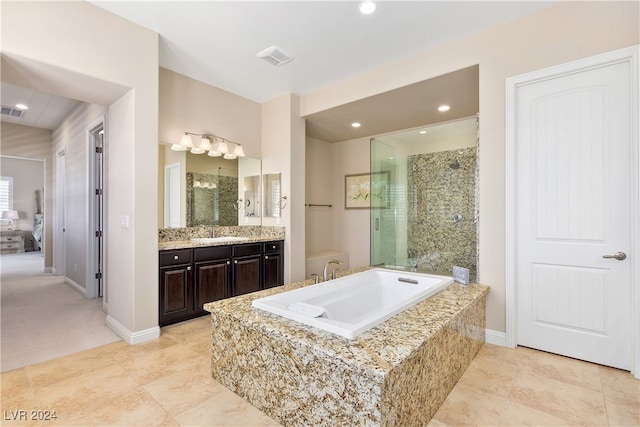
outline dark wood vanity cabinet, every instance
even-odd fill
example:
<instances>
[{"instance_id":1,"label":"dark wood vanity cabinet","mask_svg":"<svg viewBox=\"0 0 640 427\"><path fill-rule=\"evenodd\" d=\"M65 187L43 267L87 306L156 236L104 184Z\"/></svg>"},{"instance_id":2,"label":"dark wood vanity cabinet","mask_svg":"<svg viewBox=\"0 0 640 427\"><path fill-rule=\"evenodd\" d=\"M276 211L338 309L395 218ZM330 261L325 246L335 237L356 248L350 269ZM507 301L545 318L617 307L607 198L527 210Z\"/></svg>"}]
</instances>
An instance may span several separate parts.
<instances>
[{"instance_id":1,"label":"dark wood vanity cabinet","mask_svg":"<svg viewBox=\"0 0 640 427\"><path fill-rule=\"evenodd\" d=\"M273 242L215 246L160 251L159 265L160 269L159 280L159 325L164 326L207 314L202 308L205 303L261 290L283 284L283 241L273 241Z\"/></svg>"}]
</instances>

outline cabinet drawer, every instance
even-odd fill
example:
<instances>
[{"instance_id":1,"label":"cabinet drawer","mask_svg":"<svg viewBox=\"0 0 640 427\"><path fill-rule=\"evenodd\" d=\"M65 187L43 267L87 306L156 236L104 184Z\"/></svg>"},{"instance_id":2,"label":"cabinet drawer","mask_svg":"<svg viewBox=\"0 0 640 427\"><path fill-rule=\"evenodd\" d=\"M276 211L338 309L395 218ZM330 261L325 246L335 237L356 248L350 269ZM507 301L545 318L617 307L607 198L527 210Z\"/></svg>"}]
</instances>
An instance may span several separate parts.
<instances>
[{"instance_id":1,"label":"cabinet drawer","mask_svg":"<svg viewBox=\"0 0 640 427\"><path fill-rule=\"evenodd\" d=\"M215 246L211 247L194 248L194 261L197 262L215 260L222 259L226 259L230 258L231 254L231 246Z\"/></svg>"},{"instance_id":2,"label":"cabinet drawer","mask_svg":"<svg viewBox=\"0 0 640 427\"><path fill-rule=\"evenodd\" d=\"M192 257L192 249L181 249L178 250L161 251L159 257L159 266L161 267L182 264L186 264L191 263Z\"/></svg>"},{"instance_id":3,"label":"cabinet drawer","mask_svg":"<svg viewBox=\"0 0 640 427\"><path fill-rule=\"evenodd\" d=\"M248 256L252 255L261 254L262 250L262 245L259 243L250 243L252 244L234 245L233 248L233 257L237 257Z\"/></svg>"},{"instance_id":4,"label":"cabinet drawer","mask_svg":"<svg viewBox=\"0 0 640 427\"><path fill-rule=\"evenodd\" d=\"M282 251L283 241L273 241L271 242L267 242L263 243L263 252L266 253L274 252L278 252Z\"/></svg>"}]
</instances>

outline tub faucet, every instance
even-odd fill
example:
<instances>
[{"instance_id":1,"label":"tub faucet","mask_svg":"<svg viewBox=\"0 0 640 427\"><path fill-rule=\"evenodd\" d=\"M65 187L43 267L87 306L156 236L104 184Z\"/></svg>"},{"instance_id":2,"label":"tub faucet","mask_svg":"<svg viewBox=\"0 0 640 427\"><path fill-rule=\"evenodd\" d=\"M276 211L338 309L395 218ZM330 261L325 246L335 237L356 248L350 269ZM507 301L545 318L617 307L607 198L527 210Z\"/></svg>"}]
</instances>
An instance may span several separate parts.
<instances>
[{"instance_id":1,"label":"tub faucet","mask_svg":"<svg viewBox=\"0 0 640 427\"><path fill-rule=\"evenodd\" d=\"M332 259L327 262L324 267L323 274L323 280L326 281L328 280L328 269L331 264L336 264L341 265L344 263L341 261L336 259ZM332 279L335 279L335 268L332 273Z\"/></svg>"}]
</instances>

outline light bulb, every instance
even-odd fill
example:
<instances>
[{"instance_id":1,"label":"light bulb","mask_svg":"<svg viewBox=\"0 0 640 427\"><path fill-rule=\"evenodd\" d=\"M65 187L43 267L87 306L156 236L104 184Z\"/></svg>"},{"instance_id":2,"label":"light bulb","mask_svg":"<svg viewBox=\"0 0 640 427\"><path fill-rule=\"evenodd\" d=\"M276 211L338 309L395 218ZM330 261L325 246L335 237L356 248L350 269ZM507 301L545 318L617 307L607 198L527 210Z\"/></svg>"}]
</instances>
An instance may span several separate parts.
<instances>
[{"instance_id":1,"label":"light bulb","mask_svg":"<svg viewBox=\"0 0 640 427\"><path fill-rule=\"evenodd\" d=\"M216 150L217 151L224 154L230 153L229 152L228 146L224 140L223 140L219 142L219 143Z\"/></svg>"},{"instance_id":2,"label":"light bulb","mask_svg":"<svg viewBox=\"0 0 640 427\"><path fill-rule=\"evenodd\" d=\"M212 150L210 152L209 150L208 156L214 157L218 157L222 155L222 154L216 151Z\"/></svg>"},{"instance_id":3,"label":"light bulb","mask_svg":"<svg viewBox=\"0 0 640 427\"><path fill-rule=\"evenodd\" d=\"M193 147L193 143L191 137L188 133L185 132L182 137L180 143L182 146L190 148Z\"/></svg>"},{"instance_id":4,"label":"light bulb","mask_svg":"<svg viewBox=\"0 0 640 427\"><path fill-rule=\"evenodd\" d=\"M203 136L201 139L200 144L200 148L206 151L211 151L212 148L209 140L207 137Z\"/></svg>"},{"instance_id":5,"label":"light bulb","mask_svg":"<svg viewBox=\"0 0 640 427\"><path fill-rule=\"evenodd\" d=\"M235 156L240 157L245 157L245 154L241 145L237 145L234 150L233 153Z\"/></svg>"},{"instance_id":6,"label":"light bulb","mask_svg":"<svg viewBox=\"0 0 640 427\"><path fill-rule=\"evenodd\" d=\"M179 144L172 144L171 146L171 150L176 151L186 151L187 149L188 148L184 146Z\"/></svg>"}]
</instances>

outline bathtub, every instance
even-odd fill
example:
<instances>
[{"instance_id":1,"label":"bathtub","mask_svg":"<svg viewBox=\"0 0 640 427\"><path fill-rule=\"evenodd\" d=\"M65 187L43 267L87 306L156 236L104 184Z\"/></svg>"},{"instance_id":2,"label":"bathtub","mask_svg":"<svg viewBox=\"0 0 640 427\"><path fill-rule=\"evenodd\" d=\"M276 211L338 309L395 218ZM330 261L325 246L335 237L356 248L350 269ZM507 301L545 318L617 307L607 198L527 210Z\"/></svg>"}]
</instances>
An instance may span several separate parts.
<instances>
[{"instance_id":1,"label":"bathtub","mask_svg":"<svg viewBox=\"0 0 640 427\"><path fill-rule=\"evenodd\" d=\"M350 339L354 338L404 310L436 293L453 282L452 277L429 275L376 268L336 279L254 300L251 305L256 308Z\"/></svg>"}]
</instances>

